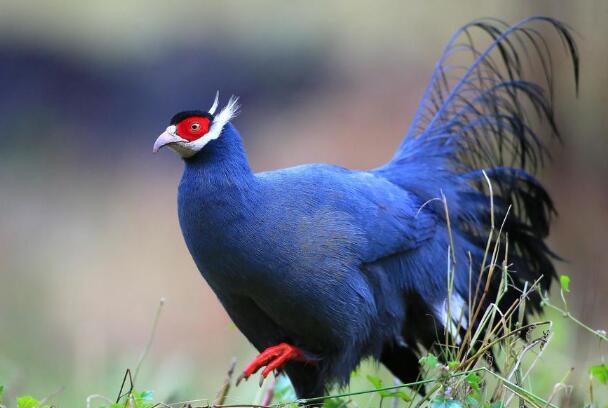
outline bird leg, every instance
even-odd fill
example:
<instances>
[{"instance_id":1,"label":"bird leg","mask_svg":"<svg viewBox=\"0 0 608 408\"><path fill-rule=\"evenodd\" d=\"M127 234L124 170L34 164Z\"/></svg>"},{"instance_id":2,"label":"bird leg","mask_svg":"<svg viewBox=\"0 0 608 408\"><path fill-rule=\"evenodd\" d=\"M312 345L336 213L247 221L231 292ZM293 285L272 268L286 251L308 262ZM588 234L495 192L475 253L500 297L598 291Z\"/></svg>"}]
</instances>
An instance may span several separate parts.
<instances>
[{"instance_id":1,"label":"bird leg","mask_svg":"<svg viewBox=\"0 0 608 408\"><path fill-rule=\"evenodd\" d=\"M295 360L304 361L303 352L298 348L292 345L285 343L281 343L277 345L269 347L257 356L244 370L237 380L235 385L238 385L242 379L246 379L253 374L257 372L260 368L265 367L261 374L260 383L266 378L268 374L274 370L282 367L288 360Z\"/></svg>"}]
</instances>

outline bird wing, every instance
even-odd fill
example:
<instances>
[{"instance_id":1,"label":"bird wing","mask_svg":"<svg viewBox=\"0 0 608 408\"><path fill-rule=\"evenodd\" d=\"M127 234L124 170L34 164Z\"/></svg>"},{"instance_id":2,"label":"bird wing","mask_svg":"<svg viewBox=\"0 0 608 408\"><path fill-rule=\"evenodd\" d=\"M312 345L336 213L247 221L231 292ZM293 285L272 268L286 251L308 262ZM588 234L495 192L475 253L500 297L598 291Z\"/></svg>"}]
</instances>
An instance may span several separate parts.
<instances>
[{"instance_id":1,"label":"bird wing","mask_svg":"<svg viewBox=\"0 0 608 408\"><path fill-rule=\"evenodd\" d=\"M316 214L310 228L305 235L317 239L321 238L329 240L341 237L355 245L359 263L368 263L398 253L404 253L419 246L433 235L436 225L435 218L426 213L418 211L422 204L411 194L384 178L366 171L354 171L335 166L322 164L310 164L258 174L258 179L262 180L268 185L275 186L271 189L274 200L273 206L281 208L290 213L290 206L297 206L297 210ZM295 194L298 200L292 200Z\"/></svg>"}]
</instances>

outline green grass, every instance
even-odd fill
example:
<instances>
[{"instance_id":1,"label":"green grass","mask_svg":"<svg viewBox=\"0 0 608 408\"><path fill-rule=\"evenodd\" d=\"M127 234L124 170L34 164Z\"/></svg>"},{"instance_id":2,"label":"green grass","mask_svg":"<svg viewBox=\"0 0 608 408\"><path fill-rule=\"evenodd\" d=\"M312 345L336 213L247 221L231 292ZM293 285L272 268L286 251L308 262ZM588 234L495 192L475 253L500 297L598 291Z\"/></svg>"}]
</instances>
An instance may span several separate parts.
<instances>
[{"instance_id":1,"label":"green grass","mask_svg":"<svg viewBox=\"0 0 608 408\"><path fill-rule=\"evenodd\" d=\"M139 372L145 368L145 359L152 344L164 303L162 299L156 312L147 342L133 371L127 369L115 396L93 394L81 403L88 408L219 407L295 407L299 405L322 405L327 408L367 408L374 407L407 408L430 407L434 408L579 407L608 407L608 368L603 353L608 341L607 331L593 329L571 313L568 300L573 283L567 275L561 275L559 281L559 294L554 301L545 293L540 293L538 282L532 283L506 311L500 311L495 307L481 308L485 294L484 287L471 288L468 316L481 322L473 332L471 323L462 338L456 341L447 330L438 334L441 344L420 359L422 370L421 378L415 383L399 384L385 371L378 371L378 365L368 361L352 374L350 390L336 390L325 397L298 400L287 378L282 375L269 379L253 394L238 402L231 396L236 360L230 364L227 374L217 373L218 393L205 399L195 396L189 401L155 402L153 391L149 390L138 381ZM570 352L564 334L571 332L572 327L577 327L588 336L597 340L595 352L597 362L585 368L580 381L574 381L571 368L562 373L554 371L561 354ZM493 219L481 274L488 280L498 274L502 279L496 304L510 288L508 259L499 259L499 249L504 238L500 227L495 227ZM35 408L48 408L52 406L53 395L38 399L28 395L19 396L13 401L3 401L4 388L0 386L0 407ZM523 318L528 294L539 292L547 317L526 324ZM456 260L449 251L448 290L452 290ZM486 357L488 352L492 352L495 365L489 365ZM414 391L413 387L421 387L422 395ZM447 218L450 214L444 200ZM460 315L454 321L462 321Z\"/></svg>"},{"instance_id":2,"label":"green grass","mask_svg":"<svg viewBox=\"0 0 608 408\"><path fill-rule=\"evenodd\" d=\"M504 316L499 316L497 309L489 308L482 315L483 324L476 332L465 335L458 345L447 335L445 344L439 345L440 355L429 353L420 360L423 368L423 377L415 383L397 385L386 372L379 374L375 364L367 362L352 375L350 391L337 390L330 395L317 399L297 400L288 380L284 375L267 380L257 392L244 401L235 401L230 398L235 362L231 363L228 375L218 374L218 385L225 378L216 396L167 403L154 400L154 393L137 383L137 374L152 342L163 303L159 307L148 342L133 373L128 369L115 396L92 395L82 404L88 408L122 408L244 406L294 407L298 405L313 405L321 403L327 408L414 407L453 408L466 407L477 408L520 407L553 407L572 406L607 407L608 367L604 362L602 351L608 341L605 331L592 329L570 313L567 298L570 282L566 276L562 276L558 303L554 303L543 293L543 303L551 318L523 325L507 326L506 320L514 316L521 316L526 294L538 288L533 284L508 311ZM553 377L553 357L547 358L545 353L559 336L555 336L556 330L566 330L565 325L576 325L597 340L597 364L586 367L588 378L587 386L579 389L576 398L572 398L573 386L569 384L570 371L565 372L550 388L551 392L542 396L535 388L541 378ZM29 395L21 395L14 401L2 401L4 388L0 387L0 406L23 408L52 407L53 396L38 399ZM487 349L494 352L500 372L490 368L482 357ZM416 394L411 388L422 384L427 392L423 395ZM532 328L524 340L518 334L525 328ZM482 345L477 349L470 345L480 341ZM537 387L547 390L547 384Z\"/></svg>"}]
</instances>

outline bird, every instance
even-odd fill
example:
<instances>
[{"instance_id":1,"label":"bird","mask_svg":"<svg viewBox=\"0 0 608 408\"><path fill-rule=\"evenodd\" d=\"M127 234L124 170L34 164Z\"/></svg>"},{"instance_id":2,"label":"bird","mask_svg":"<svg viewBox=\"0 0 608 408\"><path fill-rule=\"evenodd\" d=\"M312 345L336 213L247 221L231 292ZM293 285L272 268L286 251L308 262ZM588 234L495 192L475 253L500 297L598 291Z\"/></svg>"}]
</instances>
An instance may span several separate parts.
<instances>
[{"instance_id":1,"label":"bird","mask_svg":"<svg viewBox=\"0 0 608 408\"><path fill-rule=\"evenodd\" d=\"M511 25L488 17L469 22L454 32L440 56L413 120L396 152L384 165L368 170L354 170L329 164L318 163L254 173L249 164L242 137L233 122L241 106L234 95L220 110L218 93L210 109L183 111L173 115L166 130L154 141L154 153L166 146L183 159L184 169L177 192L178 219L185 243L198 269L238 329L259 352L238 379L246 379L261 370L261 380L273 372L285 372L299 398L322 397L334 386L347 386L351 374L363 359L370 358L383 365L404 384L419 379L422 352L432 349L446 328L456 339L466 325L479 326L479 318L471 316L469 300L473 288L482 278L488 240L497 245L509 262L509 288L496 306L503 311L535 282L545 291L556 277L555 263L559 258L545 242L556 214L552 199L535 174L549 158L548 141L561 140L554 113L552 48L538 26L546 26L561 42L573 70L577 93L579 78L579 54L571 29L559 20L534 15ZM497 301L502 278L496 274L488 279L484 308ZM541 311L541 295L528 293L525 316ZM487 238L495 220L502 220L501 231L507 239ZM448 281L449 260L454 259L452 283ZM485 35L484 47L477 45Z\"/></svg>"}]
</instances>

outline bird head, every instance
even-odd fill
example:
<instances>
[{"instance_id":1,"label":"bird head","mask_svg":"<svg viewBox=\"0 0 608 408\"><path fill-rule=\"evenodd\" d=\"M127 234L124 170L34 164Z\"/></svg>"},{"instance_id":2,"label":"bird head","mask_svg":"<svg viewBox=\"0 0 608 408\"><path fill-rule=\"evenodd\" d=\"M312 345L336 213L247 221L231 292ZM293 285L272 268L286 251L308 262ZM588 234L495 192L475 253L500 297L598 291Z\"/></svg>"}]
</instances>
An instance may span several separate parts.
<instances>
[{"instance_id":1,"label":"bird head","mask_svg":"<svg viewBox=\"0 0 608 408\"><path fill-rule=\"evenodd\" d=\"M219 102L219 91L210 109L206 112L201 110L183 111L178 113L173 116L168 127L156 140L153 147L153 152L157 152L163 147L167 146L183 158L188 158L193 156L205 147L206 144L220 137L224 126L238 113L238 98L232 96L226 106L216 114Z\"/></svg>"}]
</instances>

